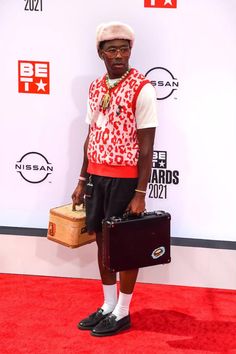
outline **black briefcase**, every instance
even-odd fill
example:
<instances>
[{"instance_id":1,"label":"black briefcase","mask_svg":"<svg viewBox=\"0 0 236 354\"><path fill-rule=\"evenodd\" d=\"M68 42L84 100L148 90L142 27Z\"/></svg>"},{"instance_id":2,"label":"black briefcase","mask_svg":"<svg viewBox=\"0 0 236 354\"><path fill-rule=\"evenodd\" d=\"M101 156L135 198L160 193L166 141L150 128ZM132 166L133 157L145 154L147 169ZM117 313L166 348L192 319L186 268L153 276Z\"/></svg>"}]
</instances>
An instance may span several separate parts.
<instances>
[{"instance_id":1,"label":"black briefcase","mask_svg":"<svg viewBox=\"0 0 236 354\"><path fill-rule=\"evenodd\" d=\"M170 222L171 218L170 214L163 211L156 211L152 212L146 212L140 217L135 217L131 215L120 217L113 217L103 220L103 233L102 231L103 242L102 255L103 265L108 269L115 272L125 270L138 268L168 263L171 261L170 252Z\"/></svg>"}]
</instances>

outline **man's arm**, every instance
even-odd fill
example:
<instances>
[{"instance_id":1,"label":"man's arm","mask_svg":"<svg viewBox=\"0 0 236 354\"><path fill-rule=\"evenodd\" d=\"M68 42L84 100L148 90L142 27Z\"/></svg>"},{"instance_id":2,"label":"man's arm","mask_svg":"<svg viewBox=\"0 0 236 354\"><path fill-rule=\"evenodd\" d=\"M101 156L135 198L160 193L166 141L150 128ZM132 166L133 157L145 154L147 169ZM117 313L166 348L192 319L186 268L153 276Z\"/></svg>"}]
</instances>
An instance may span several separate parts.
<instances>
[{"instance_id":1,"label":"man's arm","mask_svg":"<svg viewBox=\"0 0 236 354\"><path fill-rule=\"evenodd\" d=\"M73 201L72 209L75 210L76 205L79 205L83 203L84 201L84 197L86 182L85 180L79 180L77 185L72 195L72 203ZM85 141L84 146L84 153L83 162L80 174L80 176L86 178L87 174L88 161L87 154L88 143L89 139L89 134L90 130L89 128L88 134Z\"/></svg>"},{"instance_id":2,"label":"man's arm","mask_svg":"<svg viewBox=\"0 0 236 354\"><path fill-rule=\"evenodd\" d=\"M137 190L146 191L146 190L150 175L152 166L153 151L153 147L155 135L155 128L147 128L143 129L138 129L137 133L138 135L139 146L140 150L138 162L138 183L136 188ZM127 211L137 214L142 213L145 209L145 194L141 192L135 192L134 196L128 206Z\"/></svg>"}]
</instances>

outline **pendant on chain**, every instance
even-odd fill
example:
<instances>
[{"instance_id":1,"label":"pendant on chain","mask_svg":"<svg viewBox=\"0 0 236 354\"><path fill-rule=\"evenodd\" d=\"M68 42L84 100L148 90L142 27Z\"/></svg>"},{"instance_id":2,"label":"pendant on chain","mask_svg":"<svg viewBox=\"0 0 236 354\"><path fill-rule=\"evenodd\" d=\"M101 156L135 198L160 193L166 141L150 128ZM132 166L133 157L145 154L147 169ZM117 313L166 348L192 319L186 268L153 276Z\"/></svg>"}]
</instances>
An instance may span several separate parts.
<instances>
[{"instance_id":1,"label":"pendant on chain","mask_svg":"<svg viewBox=\"0 0 236 354\"><path fill-rule=\"evenodd\" d=\"M101 105L104 111L105 110L109 107L110 102L110 98L111 98L109 93L106 93L103 97L101 101L101 102L100 106Z\"/></svg>"}]
</instances>

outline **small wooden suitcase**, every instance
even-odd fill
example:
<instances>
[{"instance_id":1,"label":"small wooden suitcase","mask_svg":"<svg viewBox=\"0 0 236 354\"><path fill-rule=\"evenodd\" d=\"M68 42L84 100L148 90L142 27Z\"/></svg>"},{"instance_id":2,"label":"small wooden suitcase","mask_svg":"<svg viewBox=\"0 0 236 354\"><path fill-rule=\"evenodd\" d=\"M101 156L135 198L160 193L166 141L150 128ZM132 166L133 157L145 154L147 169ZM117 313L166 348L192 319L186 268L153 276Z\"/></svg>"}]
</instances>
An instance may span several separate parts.
<instances>
[{"instance_id":1,"label":"small wooden suitcase","mask_svg":"<svg viewBox=\"0 0 236 354\"><path fill-rule=\"evenodd\" d=\"M103 242L102 257L104 266L110 270L115 272L125 270L151 266L159 264L169 263L171 261L170 252L170 222L171 218L170 214L163 211L156 211L145 213L140 217L129 216L127 217L112 217L103 221Z\"/></svg>"},{"instance_id":2,"label":"small wooden suitcase","mask_svg":"<svg viewBox=\"0 0 236 354\"><path fill-rule=\"evenodd\" d=\"M72 210L72 204L68 204L61 206L57 207L50 210L48 231L47 236L48 239L56 242L71 248L76 248L95 241L95 234L88 234L85 223L85 210L82 205L77 207L75 211Z\"/></svg>"}]
</instances>

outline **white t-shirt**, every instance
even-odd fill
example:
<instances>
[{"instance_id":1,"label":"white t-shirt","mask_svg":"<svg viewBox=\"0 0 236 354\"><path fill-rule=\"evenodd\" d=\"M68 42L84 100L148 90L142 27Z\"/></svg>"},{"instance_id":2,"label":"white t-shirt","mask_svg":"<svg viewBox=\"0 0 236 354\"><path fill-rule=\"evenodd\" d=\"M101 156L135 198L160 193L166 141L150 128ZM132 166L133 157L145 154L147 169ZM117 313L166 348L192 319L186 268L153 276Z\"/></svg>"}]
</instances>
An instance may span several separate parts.
<instances>
[{"instance_id":1,"label":"white t-shirt","mask_svg":"<svg viewBox=\"0 0 236 354\"><path fill-rule=\"evenodd\" d=\"M156 99L156 94L155 89L150 83L146 83L141 89L137 99L136 106L135 116L137 125L137 129L140 129L156 127L158 126L157 112ZM87 103L87 108L86 123L91 124L92 120L92 113L89 104L89 99ZM110 80L111 85L116 80ZM105 118L102 112L99 115L103 115L103 119Z\"/></svg>"}]
</instances>

